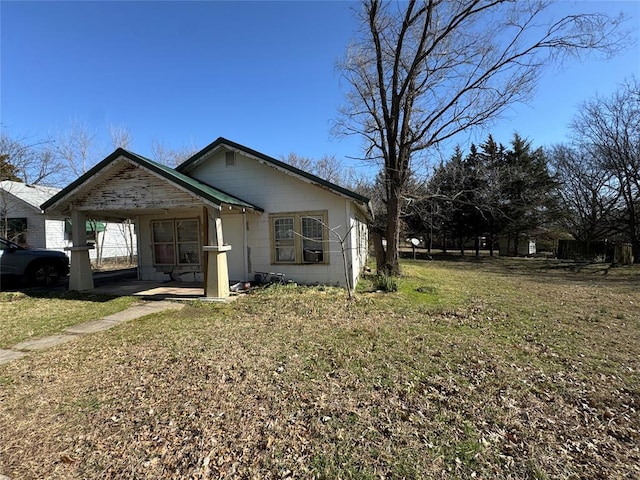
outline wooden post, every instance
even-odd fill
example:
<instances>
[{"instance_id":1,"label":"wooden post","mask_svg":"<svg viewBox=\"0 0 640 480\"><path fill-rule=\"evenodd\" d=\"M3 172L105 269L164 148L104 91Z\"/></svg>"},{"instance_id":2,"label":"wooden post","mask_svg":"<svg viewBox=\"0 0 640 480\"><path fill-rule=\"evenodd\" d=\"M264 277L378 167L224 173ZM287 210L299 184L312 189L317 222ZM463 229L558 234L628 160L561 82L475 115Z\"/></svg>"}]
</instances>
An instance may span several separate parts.
<instances>
[{"instance_id":1,"label":"wooden post","mask_svg":"<svg viewBox=\"0 0 640 480\"><path fill-rule=\"evenodd\" d=\"M87 245L86 228L86 216L84 212L73 209L71 213L72 227L72 246L69 250L71 251L71 260L69 284L69 289L78 291L94 289L93 278L89 255L90 246Z\"/></svg>"},{"instance_id":2,"label":"wooden post","mask_svg":"<svg viewBox=\"0 0 640 480\"><path fill-rule=\"evenodd\" d=\"M208 214L208 210L206 206L203 206L203 211L202 215L203 221L203 226L204 236L203 240L205 246L210 244ZM203 283L205 295L206 295L206 288L208 280L208 260L209 252L205 249L203 249L203 262L204 267L203 272Z\"/></svg>"},{"instance_id":3,"label":"wooden post","mask_svg":"<svg viewBox=\"0 0 640 480\"><path fill-rule=\"evenodd\" d=\"M207 208L207 218L209 245L205 245L203 248L206 258L206 273L205 296L211 298L225 298L229 297L229 283L227 259L227 251L231 250L231 246L224 244L223 239L222 222L220 216L220 212L211 208Z\"/></svg>"}]
</instances>

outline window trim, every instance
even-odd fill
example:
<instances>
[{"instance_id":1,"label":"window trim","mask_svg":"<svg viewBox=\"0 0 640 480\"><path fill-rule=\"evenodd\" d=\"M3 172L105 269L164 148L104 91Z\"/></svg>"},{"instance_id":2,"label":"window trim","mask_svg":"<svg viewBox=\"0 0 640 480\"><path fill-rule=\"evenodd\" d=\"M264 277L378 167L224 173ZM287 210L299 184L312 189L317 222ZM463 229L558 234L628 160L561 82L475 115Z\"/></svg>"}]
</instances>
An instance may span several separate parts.
<instances>
[{"instance_id":1,"label":"window trim","mask_svg":"<svg viewBox=\"0 0 640 480\"><path fill-rule=\"evenodd\" d=\"M321 211L285 212L269 214L270 247L271 265L325 265L330 263L328 243L329 242L328 221L328 210ZM302 228L302 219L308 217L320 217L323 224L322 229L322 261L312 262L304 259ZM277 248L275 234L275 226L278 219L292 218L293 222L294 259L293 261L282 261L277 260L276 253Z\"/></svg>"},{"instance_id":2,"label":"window trim","mask_svg":"<svg viewBox=\"0 0 640 480\"><path fill-rule=\"evenodd\" d=\"M200 219L196 217L192 218L154 219L150 221L150 228L151 244L153 267L200 267L202 264L202 255L201 250L202 242L201 238ZM195 227L197 234L198 240L193 241L178 241L178 226L179 222L195 222ZM179 254L180 252L179 245L184 245L187 244L196 244L198 253L197 263L181 263ZM154 234L154 225L161 223L172 223L172 242L164 242L156 241ZM156 245L165 245L173 247L173 263L159 263L156 258Z\"/></svg>"}]
</instances>

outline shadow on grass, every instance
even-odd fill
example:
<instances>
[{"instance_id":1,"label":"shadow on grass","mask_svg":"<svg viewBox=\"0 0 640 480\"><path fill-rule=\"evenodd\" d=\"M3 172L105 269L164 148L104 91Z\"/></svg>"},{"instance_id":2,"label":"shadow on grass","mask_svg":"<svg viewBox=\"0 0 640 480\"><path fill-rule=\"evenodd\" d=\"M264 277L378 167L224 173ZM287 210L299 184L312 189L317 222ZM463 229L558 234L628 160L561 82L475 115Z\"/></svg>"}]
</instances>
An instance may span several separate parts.
<instances>
[{"instance_id":1,"label":"shadow on grass","mask_svg":"<svg viewBox=\"0 0 640 480\"><path fill-rule=\"evenodd\" d=\"M69 291L69 277L62 278L57 284L47 287L29 285L24 280L11 277L3 277L0 282L0 294L5 293L21 293L32 298L55 299L77 300L99 302L107 302L124 295L89 292ZM136 268L126 268L117 270L101 271L94 272L94 287L110 284L116 284L121 281L125 281L136 277Z\"/></svg>"},{"instance_id":2,"label":"shadow on grass","mask_svg":"<svg viewBox=\"0 0 640 480\"><path fill-rule=\"evenodd\" d=\"M23 295L31 298L42 299L55 299L75 301L87 301L99 303L108 302L120 297L117 295L99 294L88 292L84 292L70 291L65 289L61 290L57 289L33 288L25 288L27 289L0 291L0 303L4 300L2 297L6 297L6 301L11 301L10 297Z\"/></svg>"},{"instance_id":3,"label":"shadow on grass","mask_svg":"<svg viewBox=\"0 0 640 480\"><path fill-rule=\"evenodd\" d=\"M41 299L56 299L78 301L87 301L103 303L116 299L118 295L105 294L101 293L70 291L67 284L62 282L57 285L49 287L36 287L23 285L18 282L7 282L3 281L0 291L0 302L5 301L12 301L12 298L16 298L24 296Z\"/></svg>"}]
</instances>

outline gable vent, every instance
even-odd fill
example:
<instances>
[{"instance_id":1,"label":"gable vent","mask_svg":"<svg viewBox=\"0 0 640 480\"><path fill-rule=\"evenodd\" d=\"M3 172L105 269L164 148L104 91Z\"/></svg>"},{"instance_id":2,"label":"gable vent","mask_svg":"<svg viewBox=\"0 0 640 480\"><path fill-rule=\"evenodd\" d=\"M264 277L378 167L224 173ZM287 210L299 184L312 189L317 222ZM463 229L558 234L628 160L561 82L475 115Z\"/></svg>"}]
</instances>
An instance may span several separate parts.
<instances>
[{"instance_id":1,"label":"gable vent","mask_svg":"<svg viewBox=\"0 0 640 480\"><path fill-rule=\"evenodd\" d=\"M225 154L226 166L235 166L236 162L235 153L234 151L226 151Z\"/></svg>"}]
</instances>

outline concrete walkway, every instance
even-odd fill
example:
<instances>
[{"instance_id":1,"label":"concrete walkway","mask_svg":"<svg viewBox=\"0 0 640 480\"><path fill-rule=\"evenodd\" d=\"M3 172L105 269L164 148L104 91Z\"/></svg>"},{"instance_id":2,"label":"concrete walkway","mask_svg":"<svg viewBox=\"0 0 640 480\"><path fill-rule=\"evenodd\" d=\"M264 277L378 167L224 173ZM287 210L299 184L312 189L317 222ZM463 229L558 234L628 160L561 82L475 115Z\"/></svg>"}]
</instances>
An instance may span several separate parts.
<instances>
[{"instance_id":1,"label":"concrete walkway","mask_svg":"<svg viewBox=\"0 0 640 480\"><path fill-rule=\"evenodd\" d=\"M110 329L119 324L148 315L171 309L178 310L184 307L184 303L180 303L169 301L152 301L134 305L120 312L99 319L86 322L66 328L62 333L50 336L33 339L22 342L12 346L7 349L0 349L0 365L24 357L27 353L59 345L76 339L83 335L94 333Z\"/></svg>"}]
</instances>

